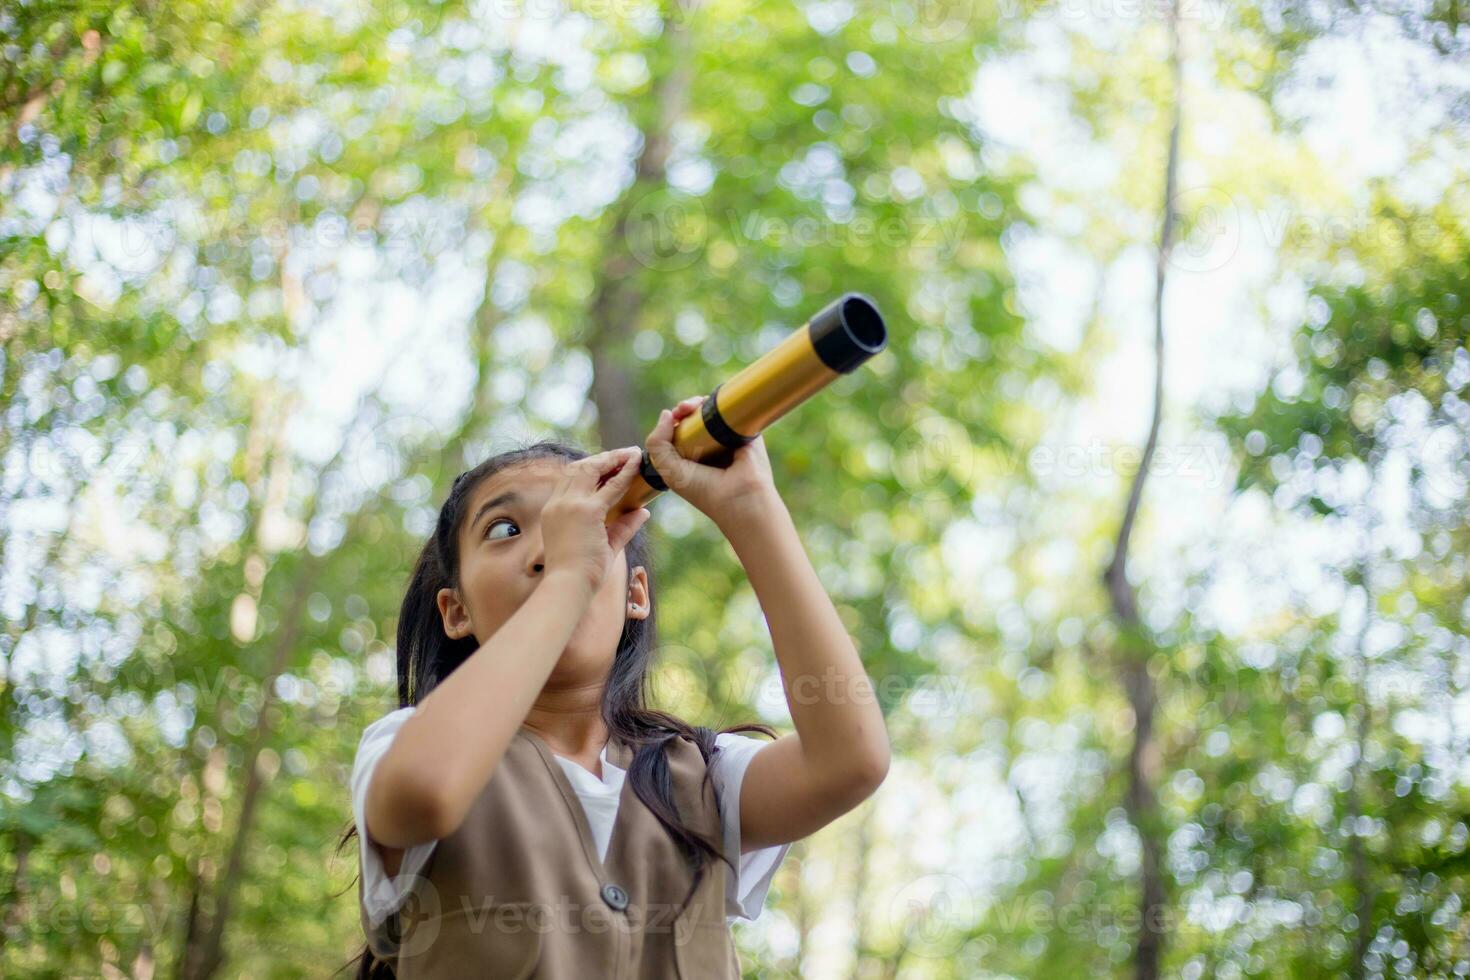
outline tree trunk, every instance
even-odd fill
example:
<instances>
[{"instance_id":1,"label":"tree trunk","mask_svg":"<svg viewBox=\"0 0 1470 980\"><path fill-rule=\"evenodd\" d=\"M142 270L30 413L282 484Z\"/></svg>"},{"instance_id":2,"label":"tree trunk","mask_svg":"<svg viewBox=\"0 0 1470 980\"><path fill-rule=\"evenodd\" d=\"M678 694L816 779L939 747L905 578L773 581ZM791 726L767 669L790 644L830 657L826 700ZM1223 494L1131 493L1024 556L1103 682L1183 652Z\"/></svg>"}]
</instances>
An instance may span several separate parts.
<instances>
[{"instance_id":1,"label":"tree trunk","mask_svg":"<svg viewBox=\"0 0 1470 980\"><path fill-rule=\"evenodd\" d=\"M269 710L273 704L275 680L286 670L299 642L304 606L326 557L307 553L297 570L296 580L282 592L292 598L282 617L268 667L262 679L262 694L255 732L242 767L244 781L240 814L222 877L215 888L213 908L207 915L196 915L192 907L178 972L179 980L210 980L223 964L225 935L233 909L233 900L244 877L246 852L264 787L258 768L260 755L268 745L272 733ZM321 469L314 485L330 485L332 472L343 465L349 438L344 438L335 455ZM349 434L366 418L365 406L381 386L382 379L360 399ZM367 508L352 514L346 533L351 534ZM303 521L308 528L321 501L318 496Z\"/></svg>"},{"instance_id":2,"label":"tree trunk","mask_svg":"<svg viewBox=\"0 0 1470 980\"><path fill-rule=\"evenodd\" d=\"M641 443L653 421L641 417L634 381L630 341L644 298L637 279L640 265L626 244L630 218L643 195L664 183L671 146L671 128L686 110L693 70L693 30L686 21L698 6L697 0L671 4L662 24L671 66L656 82L652 96L658 119L643 132L642 146L636 162L634 182L614 206L614 218L603 259L596 274L588 316L587 344L593 366L592 399L598 411L598 432L603 450Z\"/></svg>"},{"instance_id":3,"label":"tree trunk","mask_svg":"<svg viewBox=\"0 0 1470 980\"><path fill-rule=\"evenodd\" d=\"M206 980L214 975L222 964L224 934L233 909L233 901L245 873L245 855L264 783L259 771L259 759L272 734L269 712L274 703L275 682L288 666L301 632L302 613L320 567L320 559L313 555L307 558L297 579L292 586L292 600L282 620L268 672L262 682L262 695L255 731L244 763L245 783L237 829L233 839L223 875L216 890L214 910L196 942L191 943L182 962L181 976L187 980Z\"/></svg>"},{"instance_id":4,"label":"tree trunk","mask_svg":"<svg viewBox=\"0 0 1470 980\"><path fill-rule=\"evenodd\" d=\"M1112 612L1119 628L1124 690L1135 719L1128 761L1128 785L1124 807L1140 839L1140 921L1133 973L1138 980L1157 980L1163 949L1162 916L1167 898L1164 885L1163 848L1157 793L1161 754L1153 735L1157 688L1148 667L1152 647L1139 616L1136 593L1127 576L1128 553L1145 483L1157 446L1162 417L1164 393L1164 297L1177 217L1174 210L1182 116L1182 85L1178 13L1171 4L1167 11L1174 107L1167 154L1163 208L1157 254L1154 305L1154 340L1155 362L1152 415L1140 465L1132 481L1112 559L1104 574Z\"/></svg>"},{"instance_id":5,"label":"tree trunk","mask_svg":"<svg viewBox=\"0 0 1470 980\"><path fill-rule=\"evenodd\" d=\"M811 932L814 925L812 913L806 900L803 869L807 845L805 840L796 842L786 863L791 881L789 893L793 896L795 911L797 938L797 944L795 954L795 976L805 976L806 960L810 947Z\"/></svg>"},{"instance_id":6,"label":"tree trunk","mask_svg":"<svg viewBox=\"0 0 1470 980\"><path fill-rule=\"evenodd\" d=\"M1365 756L1371 718L1367 689L1368 661L1366 657L1366 639L1373 612L1374 595L1369 583L1369 572L1366 559L1359 565L1359 577L1364 589L1365 600L1364 617L1357 639L1355 653L1357 681L1356 757L1353 764L1347 806L1351 829L1348 845L1354 890L1357 898L1356 914L1357 924L1354 953L1349 976L1357 980L1366 976L1365 959L1373 937L1373 894L1363 839L1359 833L1358 822L1363 813L1363 784L1368 778Z\"/></svg>"},{"instance_id":7,"label":"tree trunk","mask_svg":"<svg viewBox=\"0 0 1470 980\"><path fill-rule=\"evenodd\" d=\"M870 870L870 859L872 847L871 829L874 813L874 809L870 802L863 809L855 829L856 840L854 859L855 864L853 894L854 936L854 948L855 952L853 974L854 980L862 976L865 960L878 955L870 946L867 917L864 913L870 906L867 898Z\"/></svg>"},{"instance_id":8,"label":"tree trunk","mask_svg":"<svg viewBox=\"0 0 1470 980\"><path fill-rule=\"evenodd\" d=\"M498 406L493 393L493 376L495 367L494 336L503 319L502 312L494 303L492 297L495 276L501 261L505 258L517 191L517 160L504 161L494 189L488 196L489 206L494 208L496 217L486 222L494 238L485 266L486 274L484 294L474 314L470 334L471 354L476 366L475 388L471 405L458 424L437 450L439 460L432 500L442 501L457 475L476 461L467 460L466 453L470 440L491 422Z\"/></svg>"},{"instance_id":9,"label":"tree trunk","mask_svg":"<svg viewBox=\"0 0 1470 980\"><path fill-rule=\"evenodd\" d=\"M9 935L23 935L31 905L27 887L29 858L32 845L30 838L26 835L18 833L14 850L15 870L11 889L0 917L0 953L4 950Z\"/></svg>"}]
</instances>

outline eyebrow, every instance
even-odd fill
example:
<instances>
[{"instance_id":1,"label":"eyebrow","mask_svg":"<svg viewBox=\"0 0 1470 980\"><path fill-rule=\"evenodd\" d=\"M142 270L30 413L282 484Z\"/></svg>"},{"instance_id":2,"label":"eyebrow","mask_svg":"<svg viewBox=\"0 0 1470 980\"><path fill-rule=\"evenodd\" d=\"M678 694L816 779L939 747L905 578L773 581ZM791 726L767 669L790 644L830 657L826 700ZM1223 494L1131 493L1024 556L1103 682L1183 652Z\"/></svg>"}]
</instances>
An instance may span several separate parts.
<instances>
[{"instance_id":1,"label":"eyebrow","mask_svg":"<svg viewBox=\"0 0 1470 980\"><path fill-rule=\"evenodd\" d=\"M514 491L507 491L491 498L481 505L475 513L468 528L472 532L482 517L489 511L504 504L519 502L520 496Z\"/></svg>"}]
</instances>

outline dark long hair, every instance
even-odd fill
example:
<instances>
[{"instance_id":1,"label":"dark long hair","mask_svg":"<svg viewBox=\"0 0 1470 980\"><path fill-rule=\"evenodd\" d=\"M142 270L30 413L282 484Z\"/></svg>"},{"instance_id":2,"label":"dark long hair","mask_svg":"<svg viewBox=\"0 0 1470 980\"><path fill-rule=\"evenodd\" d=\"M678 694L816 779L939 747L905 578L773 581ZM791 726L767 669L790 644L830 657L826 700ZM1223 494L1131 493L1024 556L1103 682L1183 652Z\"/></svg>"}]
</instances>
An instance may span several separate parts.
<instances>
[{"instance_id":1,"label":"dark long hair","mask_svg":"<svg viewBox=\"0 0 1470 980\"><path fill-rule=\"evenodd\" d=\"M682 823L674 801L672 779L665 748L680 737L696 744L706 763L705 781L710 779L708 765L716 752L715 735L726 732L758 731L775 739L777 733L769 726L753 722L719 730L689 725L671 714L648 707L651 667L656 644L657 602L646 522L623 549L629 574L640 564L648 575L650 610L646 619L626 619L600 703L600 714L612 737L626 741L634 751L628 774L634 791L682 850L695 877L683 901L694 894L709 866L718 858L735 868L721 848ZM544 440L490 457L457 477L440 510L435 529L418 556L400 610L397 631L398 707L416 705L480 647L473 636L453 640L445 633L436 600L440 589L459 587L459 531L474 490L485 479L508 468L536 460L576 461L590 454L562 441ZM381 980L394 977L392 966L365 946L357 960L359 980ZM358 834L355 824L350 824L338 842L338 853Z\"/></svg>"}]
</instances>

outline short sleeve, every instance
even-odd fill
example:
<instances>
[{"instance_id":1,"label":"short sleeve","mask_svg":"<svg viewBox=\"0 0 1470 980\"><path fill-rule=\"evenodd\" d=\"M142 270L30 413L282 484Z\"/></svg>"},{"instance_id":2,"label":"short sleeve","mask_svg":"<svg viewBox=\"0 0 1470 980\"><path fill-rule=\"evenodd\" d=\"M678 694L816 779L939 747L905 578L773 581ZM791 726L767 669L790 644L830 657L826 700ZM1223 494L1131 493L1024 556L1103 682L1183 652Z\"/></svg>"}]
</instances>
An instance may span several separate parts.
<instances>
[{"instance_id":1,"label":"short sleeve","mask_svg":"<svg viewBox=\"0 0 1470 980\"><path fill-rule=\"evenodd\" d=\"M433 852L436 842L431 841L411 846L404 851L398 874L390 880L380 851L369 844L365 815L368 785L374 769L390 745L395 734L415 709L410 706L396 710L367 726L363 732L355 758L350 782L354 816L360 843L359 848L362 903L370 924L376 928L394 911L400 907Z\"/></svg>"},{"instance_id":2,"label":"short sleeve","mask_svg":"<svg viewBox=\"0 0 1470 980\"><path fill-rule=\"evenodd\" d=\"M715 740L719 750L711 763L711 779L718 799L722 822L725 852L736 865L739 873L728 880L727 906L736 911L727 917L727 923L739 918L754 920L759 916L775 873L793 843L774 845L741 855L741 837L739 800L746 770L755 753L771 742L734 733L718 733Z\"/></svg>"}]
</instances>

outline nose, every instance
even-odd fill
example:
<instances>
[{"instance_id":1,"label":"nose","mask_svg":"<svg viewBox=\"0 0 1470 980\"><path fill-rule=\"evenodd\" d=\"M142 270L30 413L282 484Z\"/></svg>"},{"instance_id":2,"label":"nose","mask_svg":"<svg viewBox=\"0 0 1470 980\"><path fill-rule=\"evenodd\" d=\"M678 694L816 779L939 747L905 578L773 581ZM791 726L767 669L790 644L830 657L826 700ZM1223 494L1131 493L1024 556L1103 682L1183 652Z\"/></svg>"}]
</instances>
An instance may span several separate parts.
<instances>
[{"instance_id":1,"label":"nose","mask_svg":"<svg viewBox=\"0 0 1470 980\"><path fill-rule=\"evenodd\" d=\"M533 576L539 576L544 570L544 550L541 535L538 527L531 538L527 562L527 573Z\"/></svg>"}]
</instances>

